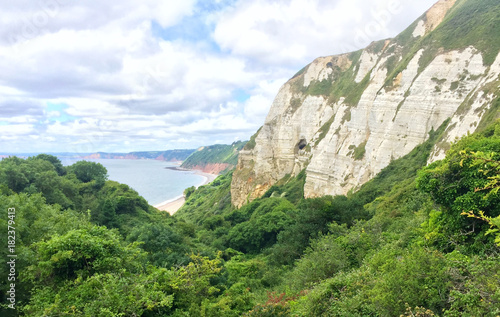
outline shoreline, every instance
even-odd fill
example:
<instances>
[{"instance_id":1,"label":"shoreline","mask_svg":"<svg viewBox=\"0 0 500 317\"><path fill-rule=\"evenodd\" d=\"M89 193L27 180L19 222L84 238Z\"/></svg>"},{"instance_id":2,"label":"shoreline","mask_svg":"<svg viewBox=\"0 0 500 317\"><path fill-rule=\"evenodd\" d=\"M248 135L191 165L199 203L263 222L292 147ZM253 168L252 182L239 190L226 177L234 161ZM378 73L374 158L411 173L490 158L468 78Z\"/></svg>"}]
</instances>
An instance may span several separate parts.
<instances>
[{"instance_id":1,"label":"shoreline","mask_svg":"<svg viewBox=\"0 0 500 317\"><path fill-rule=\"evenodd\" d=\"M176 198L168 200L153 206L154 207L161 211L165 211L172 215L180 209L183 205L185 201L185 196L183 195ZM205 177L204 181L198 185L194 186L197 188L201 186L206 185L212 182L218 175L202 172L198 170L193 170L185 169L178 167L167 167L165 168L180 171L192 171L196 174Z\"/></svg>"}]
</instances>

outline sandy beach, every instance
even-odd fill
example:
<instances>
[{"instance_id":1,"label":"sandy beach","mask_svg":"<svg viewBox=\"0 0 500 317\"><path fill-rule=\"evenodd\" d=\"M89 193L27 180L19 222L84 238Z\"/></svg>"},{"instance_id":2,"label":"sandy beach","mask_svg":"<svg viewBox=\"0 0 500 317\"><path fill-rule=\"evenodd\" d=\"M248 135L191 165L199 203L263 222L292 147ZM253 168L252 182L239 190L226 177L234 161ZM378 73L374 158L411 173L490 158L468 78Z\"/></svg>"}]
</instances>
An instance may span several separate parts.
<instances>
[{"instance_id":1,"label":"sandy beach","mask_svg":"<svg viewBox=\"0 0 500 317\"><path fill-rule=\"evenodd\" d=\"M182 207L185 201L185 196L180 197L173 200L166 201L162 203L155 205L154 207L162 211L165 211L172 215L178 210ZM200 171L194 170L194 173L201 176L205 177L205 181L201 184L196 187L202 186L208 184L214 180L218 175L206 173Z\"/></svg>"}]
</instances>

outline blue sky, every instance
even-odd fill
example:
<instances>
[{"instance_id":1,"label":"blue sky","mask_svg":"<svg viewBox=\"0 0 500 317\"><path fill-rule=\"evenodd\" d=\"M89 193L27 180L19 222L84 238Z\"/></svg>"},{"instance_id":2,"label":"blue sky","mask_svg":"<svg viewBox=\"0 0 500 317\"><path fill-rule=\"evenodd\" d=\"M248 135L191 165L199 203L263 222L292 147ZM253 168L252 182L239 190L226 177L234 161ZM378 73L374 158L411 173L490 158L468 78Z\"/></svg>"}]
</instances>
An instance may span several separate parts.
<instances>
[{"instance_id":1,"label":"blue sky","mask_svg":"<svg viewBox=\"0 0 500 317\"><path fill-rule=\"evenodd\" d=\"M64 123L65 122L69 122L77 120L78 118L67 114L66 111L69 107L68 105L63 103L61 104L56 104L49 102L47 103L46 114L47 117L50 122L54 122L56 121Z\"/></svg>"},{"instance_id":2,"label":"blue sky","mask_svg":"<svg viewBox=\"0 0 500 317\"><path fill-rule=\"evenodd\" d=\"M0 152L116 152L189 148L248 139L262 124L276 94L282 84L316 57L337 54L364 47L372 41L395 36L430 7L435 0L218 0L212 1L183 0L103 1L42 0L38 2L22 1L0 3L0 73Z\"/></svg>"}]
</instances>

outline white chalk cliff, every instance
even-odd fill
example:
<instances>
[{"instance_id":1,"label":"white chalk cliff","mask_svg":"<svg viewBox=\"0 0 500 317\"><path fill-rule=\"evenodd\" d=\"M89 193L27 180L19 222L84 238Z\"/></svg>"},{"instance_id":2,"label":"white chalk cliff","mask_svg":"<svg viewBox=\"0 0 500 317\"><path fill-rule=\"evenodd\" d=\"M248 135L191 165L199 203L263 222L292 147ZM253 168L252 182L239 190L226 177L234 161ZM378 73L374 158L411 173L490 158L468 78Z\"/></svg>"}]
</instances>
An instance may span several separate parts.
<instances>
[{"instance_id":1,"label":"white chalk cliff","mask_svg":"<svg viewBox=\"0 0 500 317\"><path fill-rule=\"evenodd\" d=\"M441 0L404 32L394 39L373 43L364 50L348 54L318 58L287 82L280 90L262 127L245 149L240 152L238 165L234 173L231 191L233 204L238 207L260 196L275 183L287 175L295 175L306 168L305 197L345 194L370 180L393 160L405 155L428 138L430 131L438 129L447 119L451 119L440 142L436 144L429 161L443 158L450 142L469 132L474 132L485 118L498 118L498 91L500 79L500 56L497 50L491 59L491 51L486 52L472 42L467 46L451 48L449 44L438 42L453 14L459 14L467 0Z\"/></svg>"}]
</instances>

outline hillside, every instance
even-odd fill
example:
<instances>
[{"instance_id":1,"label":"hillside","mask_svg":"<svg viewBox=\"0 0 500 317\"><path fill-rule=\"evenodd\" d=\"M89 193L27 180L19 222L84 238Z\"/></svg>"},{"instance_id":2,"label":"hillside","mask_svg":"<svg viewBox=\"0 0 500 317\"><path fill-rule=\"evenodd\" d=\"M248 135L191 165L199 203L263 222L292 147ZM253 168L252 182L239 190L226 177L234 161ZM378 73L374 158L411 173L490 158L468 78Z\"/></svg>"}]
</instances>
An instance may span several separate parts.
<instances>
[{"instance_id":1,"label":"hillside","mask_svg":"<svg viewBox=\"0 0 500 317\"><path fill-rule=\"evenodd\" d=\"M201 147L190 155L181 165L182 168L198 170L208 173L216 174L233 169L237 165L239 151L245 146L246 142L239 141L228 145L217 144L215 145Z\"/></svg>"},{"instance_id":2,"label":"hillside","mask_svg":"<svg viewBox=\"0 0 500 317\"><path fill-rule=\"evenodd\" d=\"M500 237L494 245L494 236L485 234L490 227L480 214L498 220L500 215L498 187L500 151L500 120L454 144L445 159L426 166L436 143L446 132L448 119L420 145L401 158L393 161L371 180L361 186L359 190L346 196L326 196L319 198L304 198L305 170L294 177L287 177L271 187L264 195L238 209L231 205L230 196L231 173L219 177L212 184L201 187L189 195L184 206L173 217L196 227L196 237L215 250L222 250L226 260L223 265L232 284L206 308L216 316L287 316L292 317L327 316L487 316L496 317L500 312L499 264ZM488 187L489 179L497 179L496 187ZM462 213L467 209L474 217Z\"/></svg>"},{"instance_id":3,"label":"hillside","mask_svg":"<svg viewBox=\"0 0 500 317\"><path fill-rule=\"evenodd\" d=\"M24 159L13 157L0 160L0 233L9 243L0 252L5 262L0 268L0 284L0 316L51 316L224 317L340 317L353 316L394 317L500 317L500 142L499 95L500 67L494 32L500 20L500 3L488 0L442 0L395 39L376 43L365 50L340 57L321 58L297 74L280 91L262 128L246 143L201 148L186 160L192 167L219 162L234 163L239 148L238 167L221 175L209 184L187 190L185 205L173 216L157 210L126 185L107 180L107 171L100 163L83 161L65 167L56 156L42 154ZM423 58L435 44L437 51ZM391 65L390 54L398 54Z\"/></svg>"},{"instance_id":4,"label":"hillside","mask_svg":"<svg viewBox=\"0 0 500 317\"><path fill-rule=\"evenodd\" d=\"M307 169L304 190L306 197L346 194L370 180L392 161L405 155L427 139L429 133L451 118L441 139L436 141L429 162L442 159L454 138L482 129L500 115L500 55L500 2L493 0L441 0L397 37L373 43L366 49L347 54L318 58L299 72L282 87L275 99L263 126L241 152L231 187L233 205L240 206L261 196L274 184L288 175L297 175L301 170Z\"/></svg>"},{"instance_id":5,"label":"hillside","mask_svg":"<svg viewBox=\"0 0 500 317\"><path fill-rule=\"evenodd\" d=\"M185 206L173 217L157 211L127 186L106 180L106 169L98 163L82 161L65 168L56 157L42 154L25 160L13 157L0 161L0 231L3 236L15 236L16 244L0 252L6 260L9 254L17 255L14 279L0 285L2 293L0 312L2 316L196 316L228 317L239 316L280 316L289 317L330 316L498 316L500 312L500 238L487 233L491 227L486 221L499 225L500 125L500 120L454 144L444 159L425 167L435 143L445 132L446 122L429 136L428 140L405 156L392 162L356 193L346 196L304 198L305 171L276 183L261 197L239 209L232 207L230 188L232 173L221 175L213 182L190 193ZM0 266L0 279L12 278L12 266Z\"/></svg>"}]
</instances>

